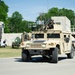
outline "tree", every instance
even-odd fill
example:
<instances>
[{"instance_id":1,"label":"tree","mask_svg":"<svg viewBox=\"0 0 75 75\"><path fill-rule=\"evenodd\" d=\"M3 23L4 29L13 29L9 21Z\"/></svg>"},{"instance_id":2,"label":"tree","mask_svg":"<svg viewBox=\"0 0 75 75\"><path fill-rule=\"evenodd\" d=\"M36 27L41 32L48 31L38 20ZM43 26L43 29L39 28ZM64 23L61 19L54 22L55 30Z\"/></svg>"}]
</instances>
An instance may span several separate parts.
<instances>
[{"instance_id":1,"label":"tree","mask_svg":"<svg viewBox=\"0 0 75 75\"><path fill-rule=\"evenodd\" d=\"M21 29L21 33L22 32L26 31L24 32L30 32L31 30L30 22L29 22L25 20L23 20L22 23L21 27L22 25Z\"/></svg>"},{"instance_id":2,"label":"tree","mask_svg":"<svg viewBox=\"0 0 75 75\"><path fill-rule=\"evenodd\" d=\"M57 8L53 8L55 7L51 8L48 12L48 18L50 18L52 16L58 16L59 14L59 9Z\"/></svg>"},{"instance_id":3,"label":"tree","mask_svg":"<svg viewBox=\"0 0 75 75\"><path fill-rule=\"evenodd\" d=\"M10 31L10 32L14 33L15 31L17 33L21 31L21 27L23 27L21 25L23 17L22 16L19 12L15 11L12 15L8 20L9 20L9 26L8 24Z\"/></svg>"},{"instance_id":4,"label":"tree","mask_svg":"<svg viewBox=\"0 0 75 75\"><path fill-rule=\"evenodd\" d=\"M59 16L65 16L69 18L70 19L72 26L74 23L74 14L75 14L73 10L69 9L61 8L63 9L59 9Z\"/></svg>"},{"instance_id":5,"label":"tree","mask_svg":"<svg viewBox=\"0 0 75 75\"><path fill-rule=\"evenodd\" d=\"M8 23L7 27L8 27L6 30L6 32L15 33L20 33L26 31L26 32L30 32L31 30L32 29L28 27L29 22L25 20L23 20L23 18L21 14L17 11L15 11L12 15L12 16L8 18Z\"/></svg>"},{"instance_id":6,"label":"tree","mask_svg":"<svg viewBox=\"0 0 75 75\"><path fill-rule=\"evenodd\" d=\"M6 21L6 23L4 29L5 34L6 33L10 33L10 30L8 26L10 19L9 21L9 17Z\"/></svg>"},{"instance_id":7,"label":"tree","mask_svg":"<svg viewBox=\"0 0 75 75\"><path fill-rule=\"evenodd\" d=\"M9 30L7 24L7 20L8 14L7 16L8 10L8 6L4 3L5 2L0 0L0 21L3 21L5 24L5 29L4 27L5 32L9 32Z\"/></svg>"},{"instance_id":8,"label":"tree","mask_svg":"<svg viewBox=\"0 0 75 75\"><path fill-rule=\"evenodd\" d=\"M8 6L3 2L5 1L0 1L0 21L6 22L7 15L8 11Z\"/></svg>"},{"instance_id":9,"label":"tree","mask_svg":"<svg viewBox=\"0 0 75 75\"><path fill-rule=\"evenodd\" d=\"M44 17L41 18L46 20L45 21L49 19L50 18L52 17L50 16L65 16L69 18L71 22L72 26L74 23L74 14L75 14L73 10L64 8L60 9L56 8L58 7L54 7L50 9L49 9L47 13L44 14ZM37 18L37 20L40 19L40 15L41 16L40 14Z\"/></svg>"}]
</instances>

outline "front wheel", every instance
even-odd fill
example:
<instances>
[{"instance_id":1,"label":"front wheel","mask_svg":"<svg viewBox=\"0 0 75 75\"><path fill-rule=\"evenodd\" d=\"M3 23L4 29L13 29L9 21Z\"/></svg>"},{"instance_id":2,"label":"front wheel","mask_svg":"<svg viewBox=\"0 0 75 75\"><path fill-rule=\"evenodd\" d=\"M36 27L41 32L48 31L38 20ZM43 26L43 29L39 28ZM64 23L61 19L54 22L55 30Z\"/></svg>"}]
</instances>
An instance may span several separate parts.
<instances>
[{"instance_id":1,"label":"front wheel","mask_svg":"<svg viewBox=\"0 0 75 75\"><path fill-rule=\"evenodd\" d=\"M12 45L12 48L14 48L14 45Z\"/></svg>"},{"instance_id":2,"label":"front wheel","mask_svg":"<svg viewBox=\"0 0 75 75\"><path fill-rule=\"evenodd\" d=\"M23 50L22 53L22 61L24 62L29 60L30 58L30 56L27 50Z\"/></svg>"},{"instance_id":3,"label":"front wheel","mask_svg":"<svg viewBox=\"0 0 75 75\"><path fill-rule=\"evenodd\" d=\"M54 50L52 52L52 62L54 63L58 63L58 48L54 48Z\"/></svg>"}]
</instances>

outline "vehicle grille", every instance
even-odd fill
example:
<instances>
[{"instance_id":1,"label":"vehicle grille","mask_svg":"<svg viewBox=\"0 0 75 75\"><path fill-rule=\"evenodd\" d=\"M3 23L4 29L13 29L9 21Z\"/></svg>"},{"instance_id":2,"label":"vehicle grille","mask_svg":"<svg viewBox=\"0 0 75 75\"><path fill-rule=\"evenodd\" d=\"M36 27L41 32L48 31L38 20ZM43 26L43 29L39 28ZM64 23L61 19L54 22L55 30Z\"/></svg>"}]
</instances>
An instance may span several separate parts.
<instances>
[{"instance_id":1,"label":"vehicle grille","mask_svg":"<svg viewBox=\"0 0 75 75\"><path fill-rule=\"evenodd\" d=\"M31 44L31 48L41 48L41 44Z\"/></svg>"}]
</instances>

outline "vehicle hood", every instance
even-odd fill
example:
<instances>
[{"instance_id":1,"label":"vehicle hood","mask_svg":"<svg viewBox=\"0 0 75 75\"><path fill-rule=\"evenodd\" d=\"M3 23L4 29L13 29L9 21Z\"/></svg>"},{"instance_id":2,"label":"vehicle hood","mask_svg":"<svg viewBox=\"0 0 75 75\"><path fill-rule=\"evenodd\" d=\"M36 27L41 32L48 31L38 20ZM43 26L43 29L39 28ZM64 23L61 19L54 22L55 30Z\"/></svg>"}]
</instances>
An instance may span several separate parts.
<instances>
[{"instance_id":1,"label":"vehicle hood","mask_svg":"<svg viewBox=\"0 0 75 75\"><path fill-rule=\"evenodd\" d=\"M60 41L58 40L32 40L34 41L30 41L30 43L58 43L59 45ZM28 41L28 43L29 43L29 42Z\"/></svg>"}]
</instances>

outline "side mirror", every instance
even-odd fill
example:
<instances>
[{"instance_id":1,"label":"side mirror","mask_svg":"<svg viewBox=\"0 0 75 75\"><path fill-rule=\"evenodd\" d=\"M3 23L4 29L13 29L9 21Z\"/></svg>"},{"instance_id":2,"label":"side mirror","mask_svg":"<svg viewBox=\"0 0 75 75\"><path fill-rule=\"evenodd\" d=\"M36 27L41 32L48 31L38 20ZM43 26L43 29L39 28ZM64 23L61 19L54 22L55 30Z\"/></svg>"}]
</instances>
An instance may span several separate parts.
<instances>
[{"instance_id":1,"label":"side mirror","mask_svg":"<svg viewBox=\"0 0 75 75\"><path fill-rule=\"evenodd\" d=\"M69 42L69 38L66 38L64 39L67 44Z\"/></svg>"}]
</instances>

